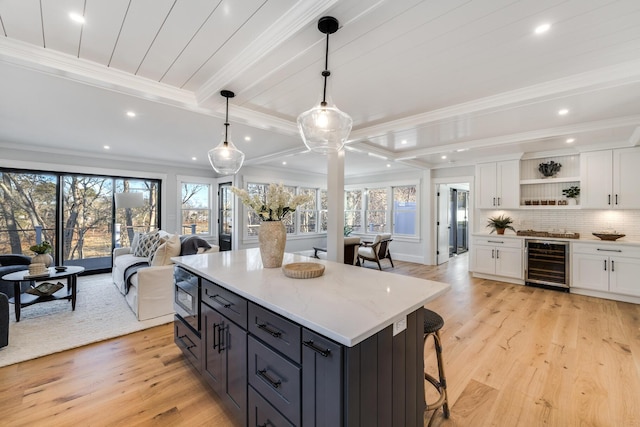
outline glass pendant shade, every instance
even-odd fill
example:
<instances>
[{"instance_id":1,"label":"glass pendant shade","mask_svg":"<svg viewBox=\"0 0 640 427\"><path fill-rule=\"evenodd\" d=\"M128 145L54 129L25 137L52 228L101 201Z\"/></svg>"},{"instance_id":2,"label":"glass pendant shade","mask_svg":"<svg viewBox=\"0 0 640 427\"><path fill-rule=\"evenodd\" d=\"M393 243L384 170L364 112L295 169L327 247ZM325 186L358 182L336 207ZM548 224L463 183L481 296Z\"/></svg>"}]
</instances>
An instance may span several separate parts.
<instances>
[{"instance_id":1,"label":"glass pendant shade","mask_svg":"<svg viewBox=\"0 0 640 427\"><path fill-rule=\"evenodd\" d=\"M327 95L327 79L331 74L328 69L329 35L335 33L339 27L338 20L333 17L326 16L319 19L318 28L321 33L326 34L325 68L322 74L324 80L323 84L322 101L314 107L298 116L297 122L300 133L304 143L309 150L323 154L327 154L340 151L343 147L351 131L353 122L350 116L338 109Z\"/></svg>"},{"instance_id":2,"label":"glass pendant shade","mask_svg":"<svg viewBox=\"0 0 640 427\"><path fill-rule=\"evenodd\" d=\"M245 154L236 147L232 142L228 140L228 132L229 122L228 118L229 98L233 98L235 95L232 91L222 90L221 95L226 98L226 113L224 127L225 125L224 139L218 146L208 151L208 157L211 165L216 172L223 175L229 175L236 174L241 168L245 158Z\"/></svg>"},{"instance_id":3,"label":"glass pendant shade","mask_svg":"<svg viewBox=\"0 0 640 427\"><path fill-rule=\"evenodd\" d=\"M208 151L208 155L210 163L216 172L225 175L229 175L236 174L241 168L245 158L244 153L237 149L231 141L222 141L218 146Z\"/></svg>"},{"instance_id":4,"label":"glass pendant shade","mask_svg":"<svg viewBox=\"0 0 640 427\"><path fill-rule=\"evenodd\" d=\"M326 154L339 151L343 148L352 128L353 121L349 115L341 111L334 105L326 103L322 103L300 114L297 120L299 130L304 143L310 151Z\"/></svg>"}]
</instances>

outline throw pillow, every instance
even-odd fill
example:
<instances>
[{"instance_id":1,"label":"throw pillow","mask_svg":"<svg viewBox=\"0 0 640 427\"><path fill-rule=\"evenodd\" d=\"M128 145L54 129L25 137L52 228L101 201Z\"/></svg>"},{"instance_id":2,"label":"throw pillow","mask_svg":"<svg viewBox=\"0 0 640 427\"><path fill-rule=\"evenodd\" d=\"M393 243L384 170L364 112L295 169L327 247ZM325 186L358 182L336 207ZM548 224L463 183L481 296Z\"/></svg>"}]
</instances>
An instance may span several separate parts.
<instances>
[{"instance_id":1,"label":"throw pillow","mask_svg":"<svg viewBox=\"0 0 640 427\"><path fill-rule=\"evenodd\" d=\"M149 258L156 250L160 243L160 236L157 231L139 235L138 244L133 253L134 256L139 257L145 257Z\"/></svg>"},{"instance_id":2,"label":"throw pillow","mask_svg":"<svg viewBox=\"0 0 640 427\"><path fill-rule=\"evenodd\" d=\"M144 233L135 232L134 235L133 239L132 239L130 247L131 247L131 252L132 254L136 252L137 248L138 248L140 235Z\"/></svg>"},{"instance_id":3,"label":"throw pillow","mask_svg":"<svg viewBox=\"0 0 640 427\"><path fill-rule=\"evenodd\" d=\"M183 236L180 238L181 242L181 250L180 255L191 255L199 253L199 248L211 249L210 244L200 237L195 235L189 235L187 236Z\"/></svg>"},{"instance_id":4,"label":"throw pillow","mask_svg":"<svg viewBox=\"0 0 640 427\"><path fill-rule=\"evenodd\" d=\"M150 266L157 266L168 265L172 264L171 257L175 257L180 255L180 248L181 250L180 240L178 235L173 235L166 241L159 246L156 250L151 261Z\"/></svg>"}]
</instances>

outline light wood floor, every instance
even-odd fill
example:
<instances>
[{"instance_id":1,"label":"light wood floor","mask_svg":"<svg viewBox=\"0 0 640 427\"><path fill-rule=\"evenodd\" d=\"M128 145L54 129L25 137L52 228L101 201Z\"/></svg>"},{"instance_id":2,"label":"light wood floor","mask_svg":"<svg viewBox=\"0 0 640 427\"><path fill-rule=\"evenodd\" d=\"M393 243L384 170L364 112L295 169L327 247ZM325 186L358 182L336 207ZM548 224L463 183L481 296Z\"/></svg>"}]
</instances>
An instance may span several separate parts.
<instances>
[{"instance_id":1,"label":"light wood floor","mask_svg":"<svg viewBox=\"0 0 640 427\"><path fill-rule=\"evenodd\" d=\"M397 267L386 271L451 283L451 290L427 306L443 316L445 323L442 333L452 418L444 420L438 412L434 426L640 426L640 306L473 278L467 272L467 256L463 255L437 268L394 261ZM171 324L111 340L6 367L0 369L0 426L196 426L201 425L225 427L230 425L224 410L216 404L216 397L193 373L173 342ZM436 369L429 342L425 363L427 370Z\"/></svg>"}]
</instances>

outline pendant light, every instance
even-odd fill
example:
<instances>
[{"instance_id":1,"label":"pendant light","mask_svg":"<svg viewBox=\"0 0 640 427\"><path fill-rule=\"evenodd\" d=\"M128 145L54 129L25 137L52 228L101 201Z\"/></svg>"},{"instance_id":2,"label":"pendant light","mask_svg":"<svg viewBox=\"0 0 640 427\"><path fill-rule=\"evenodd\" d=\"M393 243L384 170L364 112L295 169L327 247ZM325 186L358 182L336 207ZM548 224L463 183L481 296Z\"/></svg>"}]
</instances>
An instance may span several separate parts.
<instances>
[{"instance_id":1,"label":"pendant light","mask_svg":"<svg viewBox=\"0 0 640 427\"><path fill-rule=\"evenodd\" d=\"M222 90L221 95L226 98L226 106L225 131L224 140L216 147L208 151L209 160L214 170L220 174L227 175L236 174L242 166L245 156L228 138L228 132L229 122L228 118L229 104L229 98L233 98L235 96L234 92L226 90Z\"/></svg>"},{"instance_id":2,"label":"pendant light","mask_svg":"<svg viewBox=\"0 0 640 427\"><path fill-rule=\"evenodd\" d=\"M330 75L328 68L329 36L337 31L339 26L337 18L327 16L321 18L318 22L318 28L326 37L325 68L322 74L324 78L323 96L320 104L299 115L297 122L303 140L306 146L312 151L324 154L340 151L343 147L348 137L352 127L353 121L350 116L338 109L327 95L327 79Z\"/></svg>"}]
</instances>

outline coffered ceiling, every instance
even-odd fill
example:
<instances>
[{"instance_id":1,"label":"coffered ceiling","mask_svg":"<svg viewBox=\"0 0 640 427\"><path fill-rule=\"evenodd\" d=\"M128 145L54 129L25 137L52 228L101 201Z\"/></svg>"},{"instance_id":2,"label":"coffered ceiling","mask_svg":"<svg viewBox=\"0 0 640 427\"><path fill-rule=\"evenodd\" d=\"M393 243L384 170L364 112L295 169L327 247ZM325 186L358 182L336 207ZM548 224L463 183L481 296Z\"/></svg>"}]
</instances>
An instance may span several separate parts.
<instances>
[{"instance_id":1,"label":"coffered ceiling","mask_svg":"<svg viewBox=\"0 0 640 427\"><path fill-rule=\"evenodd\" d=\"M346 154L346 175L352 175L471 164L481 160L560 150L575 152L596 147L637 144L640 137L640 4L637 0L453 0L444 1L388 0L0 0L0 127L0 147L101 156L209 169L206 153L222 140L225 100L218 93L225 88L236 93L230 104L231 139L246 155L246 163L325 174L325 158L306 152L296 127L296 116L320 101L325 37L317 29L317 20L326 14L338 18L341 28L330 37L330 92L337 106L355 120ZM552 27L540 35L533 31L544 22ZM70 20L70 12L84 17L84 24ZM126 111L136 112L136 117L126 117Z\"/></svg>"}]
</instances>

